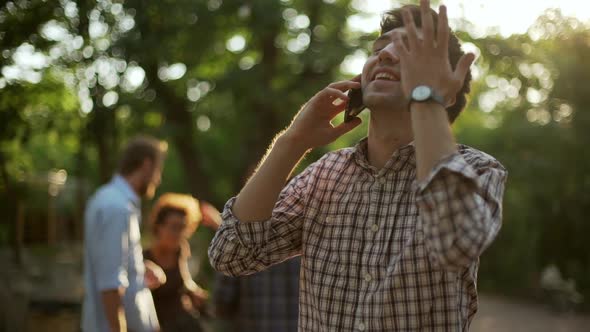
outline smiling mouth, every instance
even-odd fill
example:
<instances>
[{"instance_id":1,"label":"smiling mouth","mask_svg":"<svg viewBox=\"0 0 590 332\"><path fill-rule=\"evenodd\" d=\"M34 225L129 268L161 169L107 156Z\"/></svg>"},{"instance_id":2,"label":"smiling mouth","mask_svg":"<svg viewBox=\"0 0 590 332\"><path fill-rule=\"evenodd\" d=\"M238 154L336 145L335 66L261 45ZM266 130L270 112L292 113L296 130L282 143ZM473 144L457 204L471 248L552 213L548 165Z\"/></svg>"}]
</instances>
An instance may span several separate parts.
<instances>
[{"instance_id":1,"label":"smiling mouth","mask_svg":"<svg viewBox=\"0 0 590 332\"><path fill-rule=\"evenodd\" d=\"M400 80L397 76L391 73L385 72L381 72L376 74L373 80L374 81L380 80L385 81L399 82Z\"/></svg>"}]
</instances>

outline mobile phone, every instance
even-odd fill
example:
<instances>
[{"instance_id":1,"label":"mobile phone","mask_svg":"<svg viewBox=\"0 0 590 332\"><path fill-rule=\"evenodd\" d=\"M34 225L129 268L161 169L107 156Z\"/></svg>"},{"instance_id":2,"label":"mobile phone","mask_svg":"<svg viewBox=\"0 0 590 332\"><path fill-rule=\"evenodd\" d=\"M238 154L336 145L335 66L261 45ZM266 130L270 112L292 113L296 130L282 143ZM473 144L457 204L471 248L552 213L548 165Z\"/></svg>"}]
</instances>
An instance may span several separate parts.
<instances>
[{"instance_id":1,"label":"mobile phone","mask_svg":"<svg viewBox=\"0 0 590 332\"><path fill-rule=\"evenodd\" d=\"M363 101L362 89L353 89L349 90L347 94L349 99L345 113L344 122L348 122L352 120L365 109Z\"/></svg>"}]
</instances>

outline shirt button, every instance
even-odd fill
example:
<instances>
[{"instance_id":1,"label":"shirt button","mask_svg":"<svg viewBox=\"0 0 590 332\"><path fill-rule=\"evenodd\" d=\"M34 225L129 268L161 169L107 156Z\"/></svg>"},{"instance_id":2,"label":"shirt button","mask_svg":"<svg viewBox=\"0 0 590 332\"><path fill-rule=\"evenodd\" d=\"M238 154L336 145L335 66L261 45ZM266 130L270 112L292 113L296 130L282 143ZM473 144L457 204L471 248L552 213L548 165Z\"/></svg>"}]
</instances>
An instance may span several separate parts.
<instances>
[{"instance_id":1,"label":"shirt button","mask_svg":"<svg viewBox=\"0 0 590 332\"><path fill-rule=\"evenodd\" d=\"M371 229L373 232L377 232L379 230L379 226L377 224L373 224L371 227Z\"/></svg>"},{"instance_id":2,"label":"shirt button","mask_svg":"<svg viewBox=\"0 0 590 332\"><path fill-rule=\"evenodd\" d=\"M368 273L366 273L364 278L366 282L370 282L372 280L372 276Z\"/></svg>"},{"instance_id":3,"label":"shirt button","mask_svg":"<svg viewBox=\"0 0 590 332\"><path fill-rule=\"evenodd\" d=\"M379 180L379 183L383 185L386 183L386 179L383 177L382 176Z\"/></svg>"},{"instance_id":4,"label":"shirt button","mask_svg":"<svg viewBox=\"0 0 590 332\"><path fill-rule=\"evenodd\" d=\"M392 273L394 270L394 268L392 267L388 267L387 270L388 273Z\"/></svg>"},{"instance_id":5,"label":"shirt button","mask_svg":"<svg viewBox=\"0 0 590 332\"><path fill-rule=\"evenodd\" d=\"M361 331L365 331L366 326L365 325L365 324L361 322L361 323L358 324L358 330Z\"/></svg>"}]
</instances>

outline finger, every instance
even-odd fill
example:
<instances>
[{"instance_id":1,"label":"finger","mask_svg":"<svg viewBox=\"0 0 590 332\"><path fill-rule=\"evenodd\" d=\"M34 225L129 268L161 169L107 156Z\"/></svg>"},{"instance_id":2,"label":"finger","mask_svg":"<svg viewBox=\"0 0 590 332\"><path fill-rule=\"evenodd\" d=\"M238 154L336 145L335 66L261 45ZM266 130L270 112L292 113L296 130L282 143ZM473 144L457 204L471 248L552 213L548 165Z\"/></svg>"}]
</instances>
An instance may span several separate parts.
<instances>
[{"instance_id":1,"label":"finger","mask_svg":"<svg viewBox=\"0 0 590 332\"><path fill-rule=\"evenodd\" d=\"M322 100L324 100L330 103L335 106L339 106L344 103L348 101L349 99L348 95L344 92L335 88L332 88L328 87L321 91L322 96ZM337 102L337 100L341 100L343 102Z\"/></svg>"},{"instance_id":2,"label":"finger","mask_svg":"<svg viewBox=\"0 0 590 332\"><path fill-rule=\"evenodd\" d=\"M439 9L438 27L437 32L437 48L441 50L444 54L448 54L449 27L448 23L447 10L446 6L441 5Z\"/></svg>"},{"instance_id":3,"label":"finger","mask_svg":"<svg viewBox=\"0 0 590 332\"><path fill-rule=\"evenodd\" d=\"M344 100L340 98L336 98L332 103L334 106L339 106L343 104L344 102L345 104L345 100Z\"/></svg>"},{"instance_id":4,"label":"finger","mask_svg":"<svg viewBox=\"0 0 590 332\"><path fill-rule=\"evenodd\" d=\"M362 123L361 119L357 117L348 122L344 122L334 128L334 133L336 137L337 138L347 133Z\"/></svg>"},{"instance_id":5,"label":"finger","mask_svg":"<svg viewBox=\"0 0 590 332\"><path fill-rule=\"evenodd\" d=\"M460 80L462 82L464 81L468 71L469 71L471 65L475 59L475 55L472 53L467 53L462 56L459 60L456 67L455 72L454 74L456 79Z\"/></svg>"},{"instance_id":6,"label":"finger","mask_svg":"<svg viewBox=\"0 0 590 332\"><path fill-rule=\"evenodd\" d=\"M360 82L358 82L349 80L347 81L343 81L331 83L328 87L329 88L337 89L341 91L346 91L352 89L357 89L361 87L361 86Z\"/></svg>"},{"instance_id":7,"label":"finger","mask_svg":"<svg viewBox=\"0 0 590 332\"><path fill-rule=\"evenodd\" d=\"M330 104L328 106L325 112L325 116L331 120L332 119L345 110L348 104L350 97L345 93L336 89L326 88L329 89L326 93L331 95L328 100ZM334 96L338 96L335 99Z\"/></svg>"},{"instance_id":8,"label":"finger","mask_svg":"<svg viewBox=\"0 0 590 332\"><path fill-rule=\"evenodd\" d=\"M392 38L394 45L396 51L399 57L405 57L408 55L409 51L406 46L405 42L403 41L403 37L401 32L397 31L393 31L392 34Z\"/></svg>"},{"instance_id":9,"label":"finger","mask_svg":"<svg viewBox=\"0 0 590 332\"><path fill-rule=\"evenodd\" d=\"M408 39L409 47L410 50L414 50L418 48L419 43L417 35L417 32L415 24L413 17L411 13L408 9L404 9L402 12L403 22L404 20L404 25L406 29L406 34Z\"/></svg>"},{"instance_id":10,"label":"finger","mask_svg":"<svg viewBox=\"0 0 590 332\"><path fill-rule=\"evenodd\" d=\"M327 88L322 91L322 95L319 100L320 105L323 105L322 108L328 107L327 108L329 111L328 116L332 117L341 112L346 106L350 98L347 94L339 90L331 88Z\"/></svg>"},{"instance_id":11,"label":"finger","mask_svg":"<svg viewBox=\"0 0 590 332\"><path fill-rule=\"evenodd\" d=\"M424 45L428 47L433 48L434 34L434 24L430 9L430 4L429 0L421 0L420 3L421 18L422 22L423 41Z\"/></svg>"},{"instance_id":12,"label":"finger","mask_svg":"<svg viewBox=\"0 0 590 332\"><path fill-rule=\"evenodd\" d=\"M359 82L361 82L362 74L360 74L356 76L351 79L350 81L357 82L361 83Z\"/></svg>"}]
</instances>

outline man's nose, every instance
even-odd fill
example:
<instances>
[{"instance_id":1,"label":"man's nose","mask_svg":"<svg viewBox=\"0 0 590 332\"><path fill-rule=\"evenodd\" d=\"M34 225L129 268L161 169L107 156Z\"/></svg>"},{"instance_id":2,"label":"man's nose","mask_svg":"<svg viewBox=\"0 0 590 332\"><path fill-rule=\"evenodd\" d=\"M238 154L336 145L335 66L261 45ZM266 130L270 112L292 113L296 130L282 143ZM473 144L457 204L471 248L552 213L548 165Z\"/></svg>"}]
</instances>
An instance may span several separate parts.
<instances>
[{"instance_id":1,"label":"man's nose","mask_svg":"<svg viewBox=\"0 0 590 332\"><path fill-rule=\"evenodd\" d=\"M380 62L390 61L394 63L395 64L399 62L399 57L394 44L392 41L391 43L387 44L384 48L379 51L379 53L378 57Z\"/></svg>"}]
</instances>

